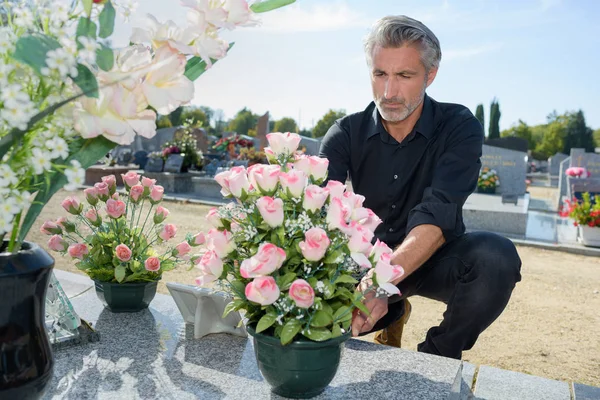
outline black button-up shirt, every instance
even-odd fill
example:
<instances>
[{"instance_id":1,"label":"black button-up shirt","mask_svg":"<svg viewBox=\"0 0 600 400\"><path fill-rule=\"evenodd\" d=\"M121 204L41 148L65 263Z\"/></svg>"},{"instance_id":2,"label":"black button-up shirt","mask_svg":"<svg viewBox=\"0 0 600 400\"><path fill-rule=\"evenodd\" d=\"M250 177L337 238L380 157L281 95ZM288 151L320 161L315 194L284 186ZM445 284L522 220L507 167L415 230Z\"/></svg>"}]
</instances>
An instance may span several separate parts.
<instances>
[{"instance_id":1,"label":"black button-up shirt","mask_svg":"<svg viewBox=\"0 0 600 400\"><path fill-rule=\"evenodd\" d=\"M354 192L365 196L364 206L373 210L383 221L375 232L376 237L393 247L401 243L409 232L418 225L431 224L440 227L447 242L463 234L465 229L462 217L462 208L468 196L475 190L479 173L484 134L482 125L466 107L457 104L439 103L425 95L422 113L412 132L399 144L385 129L374 101L363 111L340 118L329 130L321 143L320 156L329 159L328 180L346 181L348 173Z\"/></svg>"}]
</instances>

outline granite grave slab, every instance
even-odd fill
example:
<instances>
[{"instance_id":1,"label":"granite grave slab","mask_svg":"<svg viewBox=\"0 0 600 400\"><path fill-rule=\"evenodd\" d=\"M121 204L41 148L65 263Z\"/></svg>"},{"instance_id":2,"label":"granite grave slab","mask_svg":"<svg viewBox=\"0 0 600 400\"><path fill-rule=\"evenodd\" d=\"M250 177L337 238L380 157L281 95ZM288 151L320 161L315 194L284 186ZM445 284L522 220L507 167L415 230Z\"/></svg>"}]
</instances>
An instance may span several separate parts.
<instances>
[{"instance_id":1,"label":"granite grave slab","mask_svg":"<svg viewBox=\"0 0 600 400\"><path fill-rule=\"evenodd\" d=\"M482 167L488 167L496 171L500 180L500 184L496 190L496 194L509 194L524 195L526 191L526 182L527 166L526 162L527 154L523 152L516 151L502 148L483 145L482 157L481 158Z\"/></svg>"}]
</instances>

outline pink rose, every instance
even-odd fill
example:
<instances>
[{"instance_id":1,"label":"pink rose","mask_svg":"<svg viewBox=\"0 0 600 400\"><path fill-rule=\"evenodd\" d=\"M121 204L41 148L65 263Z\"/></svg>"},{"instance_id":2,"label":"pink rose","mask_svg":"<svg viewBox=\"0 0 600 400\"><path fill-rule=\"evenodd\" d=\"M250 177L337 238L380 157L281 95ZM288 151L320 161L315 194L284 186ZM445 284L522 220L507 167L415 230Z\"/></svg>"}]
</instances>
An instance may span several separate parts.
<instances>
[{"instance_id":1,"label":"pink rose","mask_svg":"<svg viewBox=\"0 0 600 400\"><path fill-rule=\"evenodd\" d=\"M309 185L306 189L304 194L303 205L303 209L314 213L322 208L329 195L329 190L325 188L322 188L316 185Z\"/></svg>"},{"instance_id":2,"label":"pink rose","mask_svg":"<svg viewBox=\"0 0 600 400\"><path fill-rule=\"evenodd\" d=\"M284 133L278 132L274 132L266 135L270 148L277 157L281 154L288 155L293 153L297 150L301 140L301 137L297 134L288 132Z\"/></svg>"},{"instance_id":3,"label":"pink rose","mask_svg":"<svg viewBox=\"0 0 600 400\"><path fill-rule=\"evenodd\" d=\"M299 244L302 254L307 261L318 261L323 258L330 244L330 240L327 236L327 234L322 228L314 227L305 232L305 240L300 242Z\"/></svg>"},{"instance_id":4,"label":"pink rose","mask_svg":"<svg viewBox=\"0 0 600 400\"><path fill-rule=\"evenodd\" d=\"M347 222L349 218L351 211L346 204L343 203L340 197L335 197L331 199L329 208L327 213L326 220L328 224L329 230L338 229L347 234L351 234L352 233Z\"/></svg>"},{"instance_id":5,"label":"pink rose","mask_svg":"<svg viewBox=\"0 0 600 400\"><path fill-rule=\"evenodd\" d=\"M163 228L161 232L160 231L159 236L163 241L167 241L174 237L175 237L177 230L176 226L172 224L166 224Z\"/></svg>"},{"instance_id":6,"label":"pink rose","mask_svg":"<svg viewBox=\"0 0 600 400\"><path fill-rule=\"evenodd\" d=\"M144 192L144 186L138 184L131 187L130 192L130 197L133 203L137 203L141 199Z\"/></svg>"},{"instance_id":7,"label":"pink rose","mask_svg":"<svg viewBox=\"0 0 600 400\"><path fill-rule=\"evenodd\" d=\"M114 219L117 219L124 215L126 210L126 205L123 201L110 199L106 201L106 211L109 216Z\"/></svg>"},{"instance_id":8,"label":"pink rose","mask_svg":"<svg viewBox=\"0 0 600 400\"><path fill-rule=\"evenodd\" d=\"M330 199L337 198L335 197L342 198L344 193L346 189L346 185L338 181L335 181L329 180L326 186L330 193Z\"/></svg>"},{"instance_id":9,"label":"pink rose","mask_svg":"<svg viewBox=\"0 0 600 400\"><path fill-rule=\"evenodd\" d=\"M250 258L243 261L240 267L240 274L245 278L253 278L261 276L265 276L270 274L281 267L286 258L286 254L284 250L271 243L263 243L259 248L256 254Z\"/></svg>"},{"instance_id":10,"label":"pink rose","mask_svg":"<svg viewBox=\"0 0 600 400\"><path fill-rule=\"evenodd\" d=\"M237 222L233 221L232 221L230 226L232 234L233 233L235 233L241 230L243 228Z\"/></svg>"},{"instance_id":11,"label":"pink rose","mask_svg":"<svg viewBox=\"0 0 600 400\"><path fill-rule=\"evenodd\" d=\"M314 302L315 294L313 289L308 282L302 279L296 279L292 284L289 289L289 294L290 298L294 301L297 307L304 308L308 308L312 306Z\"/></svg>"},{"instance_id":12,"label":"pink rose","mask_svg":"<svg viewBox=\"0 0 600 400\"><path fill-rule=\"evenodd\" d=\"M164 194L164 189L162 186L158 185L154 185L151 189L150 194L150 201L152 204L156 204L160 202L163 198Z\"/></svg>"},{"instance_id":13,"label":"pink rose","mask_svg":"<svg viewBox=\"0 0 600 400\"><path fill-rule=\"evenodd\" d=\"M156 272L160 269L161 263L159 258L157 257L149 257L145 262L145 269L148 271L152 272Z\"/></svg>"},{"instance_id":14,"label":"pink rose","mask_svg":"<svg viewBox=\"0 0 600 400\"><path fill-rule=\"evenodd\" d=\"M119 200L120 198L118 193L115 193L110 197L114 200Z\"/></svg>"},{"instance_id":15,"label":"pink rose","mask_svg":"<svg viewBox=\"0 0 600 400\"><path fill-rule=\"evenodd\" d=\"M84 189L84 194L86 195L86 199L89 204L93 206L97 204L98 202L98 193L96 188L94 187L90 187L92 188L88 188Z\"/></svg>"},{"instance_id":16,"label":"pink rose","mask_svg":"<svg viewBox=\"0 0 600 400\"><path fill-rule=\"evenodd\" d=\"M206 216L206 220L215 228L219 228L223 227L223 224L220 216L217 209L217 208L212 207L209 211Z\"/></svg>"},{"instance_id":17,"label":"pink rose","mask_svg":"<svg viewBox=\"0 0 600 400\"><path fill-rule=\"evenodd\" d=\"M248 283L245 289L245 294L248 300L264 306L272 304L280 297L280 291L273 277L268 276L266 277L259 277Z\"/></svg>"},{"instance_id":18,"label":"pink rose","mask_svg":"<svg viewBox=\"0 0 600 400\"><path fill-rule=\"evenodd\" d=\"M350 192L345 192L342 197L342 201L349 206L352 210L356 209L361 208L365 199L365 197L361 195Z\"/></svg>"},{"instance_id":19,"label":"pink rose","mask_svg":"<svg viewBox=\"0 0 600 400\"><path fill-rule=\"evenodd\" d=\"M187 256L190 252L192 248L189 243L185 242L182 242L176 246L173 252L174 256L183 258Z\"/></svg>"},{"instance_id":20,"label":"pink rose","mask_svg":"<svg viewBox=\"0 0 600 400\"><path fill-rule=\"evenodd\" d=\"M68 243L59 235L54 235L49 239L48 244L48 248L53 251L59 252L63 252L67 250L68 246Z\"/></svg>"},{"instance_id":21,"label":"pink rose","mask_svg":"<svg viewBox=\"0 0 600 400\"><path fill-rule=\"evenodd\" d=\"M299 154L298 156L297 154L294 164L294 168L298 170L303 171L307 176L310 175L310 163L309 156L308 156L304 154Z\"/></svg>"},{"instance_id":22,"label":"pink rose","mask_svg":"<svg viewBox=\"0 0 600 400\"><path fill-rule=\"evenodd\" d=\"M130 188L136 185L140 185L140 175L133 171L130 171L125 174L121 174L122 179L124 184L126 188Z\"/></svg>"},{"instance_id":23,"label":"pink rose","mask_svg":"<svg viewBox=\"0 0 600 400\"><path fill-rule=\"evenodd\" d=\"M216 229L211 229L207 234L206 240L208 249L213 251L221 258L225 257L234 250L236 249L236 245L232 233L226 230L220 231Z\"/></svg>"},{"instance_id":24,"label":"pink rose","mask_svg":"<svg viewBox=\"0 0 600 400\"><path fill-rule=\"evenodd\" d=\"M102 220L95 209L90 209L85 213L85 217L95 226L99 226L102 222Z\"/></svg>"},{"instance_id":25,"label":"pink rose","mask_svg":"<svg viewBox=\"0 0 600 400\"><path fill-rule=\"evenodd\" d=\"M118 259L123 262L126 262L130 260L132 255L132 251L131 250L127 245L123 244L119 244L115 249L115 254Z\"/></svg>"},{"instance_id":26,"label":"pink rose","mask_svg":"<svg viewBox=\"0 0 600 400\"><path fill-rule=\"evenodd\" d=\"M159 206L158 206L155 212L155 214L153 220L155 224L159 224L163 222L167 217L169 215L169 211L165 207Z\"/></svg>"},{"instance_id":27,"label":"pink rose","mask_svg":"<svg viewBox=\"0 0 600 400\"><path fill-rule=\"evenodd\" d=\"M68 248L68 253L71 257L76 258L83 260L84 256L89 253L88 245L79 243L71 244Z\"/></svg>"},{"instance_id":28,"label":"pink rose","mask_svg":"<svg viewBox=\"0 0 600 400\"><path fill-rule=\"evenodd\" d=\"M372 210L368 209L367 208L368 217L365 219L361 221L361 223L364 227L373 232L375 232L376 228L382 223L382 221Z\"/></svg>"},{"instance_id":29,"label":"pink rose","mask_svg":"<svg viewBox=\"0 0 600 400\"><path fill-rule=\"evenodd\" d=\"M304 172L297 170L292 170L288 172L281 172L279 176L280 182L284 191L287 189L293 197L301 197L304 191L306 184L306 176Z\"/></svg>"},{"instance_id":30,"label":"pink rose","mask_svg":"<svg viewBox=\"0 0 600 400\"><path fill-rule=\"evenodd\" d=\"M238 166L230 168L230 173L227 179L230 192L237 198L242 197L244 193L248 193L250 190L250 183L247 176L246 169L242 166Z\"/></svg>"},{"instance_id":31,"label":"pink rose","mask_svg":"<svg viewBox=\"0 0 600 400\"><path fill-rule=\"evenodd\" d=\"M279 198L275 199L271 197L265 196L257 199L256 205L262 217L267 224L271 227L277 227L283 224L284 218L283 200Z\"/></svg>"},{"instance_id":32,"label":"pink rose","mask_svg":"<svg viewBox=\"0 0 600 400\"><path fill-rule=\"evenodd\" d=\"M76 228L75 224L71 222L65 217L61 217L57 219L56 224L60 227L65 231L69 233L75 232Z\"/></svg>"},{"instance_id":33,"label":"pink rose","mask_svg":"<svg viewBox=\"0 0 600 400\"><path fill-rule=\"evenodd\" d=\"M383 253L377 263L375 269L375 275L377 280L378 286L390 294L400 294L399 289L392 282L404 275L404 269L400 266L391 264L392 253Z\"/></svg>"},{"instance_id":34,"label":"pink rose","mask_svg":"<svg viewBox=\"0 0 600 400\"><path fill-rule=\"evenodd\" d=\"M216 174L214 178L216 182L220 184L221 188L221 192L222 196L227 197L231 195L231 191L229 187L229 181L228 179L231 173L230 169L229 171L224 171L220 173Z\"/></svg>"},{"instance_id":35,"label":"pink rose","mask_svg":"<svg viewBox=\"0 0 600 400\"><path fill-rule=\"evenodd\" d=\"M152 188L156 183L156 179L152 179L145 177L143 177L141 182L144 187Z\"/></svg>"},{"instance_id":36,"label":"pink rose","mask_svg":"<svg viewBox=\"0 0 600 400\"><path fill-rule=\"evenodd\" d=\"M204 233L200 232L192 237L190 245L194 247L199 246L205 243L206 241L206 239Z\"/></svg>"},{"instance_id":37,"label":"pink rose","mask_svg":"<svg viewBox=\"0 0 600 400\"><path fill-rule=\"evenodd\" d=\"M257 164L252 167L257 167L252 170L249 174L251 178L252 185L263 194L272 194L277 188L279 181L279 176L281 168L279 165L267 165Z\"/></svg>"},{"instance_id":38,"label":"pink rose","mask_svg":"<svg viewBox=\"0 0 600 400\"><path fill-rule=\"evenodd\" d=\"M108 186L110 195L114 194L116 191L116 177L113 175L109 175L101 178L102 182L106 184Z\"/></svg>"},{"instance_id":39,"label":"pink rose","mask_svg":"<svg viewBox=\"0 0 600 400\"><path fill-rule=\"evenodd\" d=\"M103 182L99 183L95 183L94 187L96 190L97 195L100 200L105 201L109 199L111 194L110 193L109 188L107 184Z\"/></svg>"},{"instance_id":40,"label":"pink rose","mask_svg":"<svg viewBox=\"0 0 600 400\"><path fill-rule=\"evenodd\" d=\"M82 204L74 197L66 197L61 204L64 209L68 212L74 215L80 215L83 209L83 204Z\"/></svg>"},{"instance_id":41,"label":"pink rose","mask_svg":"<svg viewBox=\"0 0 600 400\"><path fill-rule=\"evenodd\" d=\"M351 258L363 269L368 269L373 266L367 256L371 254L372 246L371 241L374 235L372 231L370 231L363 226L353 221L350 225L351 232L348 247L351 253L350 254Z\"/></svg>"},{"instance_id":42,"label":"pink rose","mask_svg":"<svg viewBox=\"0 0 600 400\"><path fill-rule=\"evenodd\" d=\"M374 261L378 261L380 259L383 254L389 254L393 253L392 249L389 248L387 244L377 239L372 249L370 254L373 258Z\"/></svg>"},{"instance_id":43,"label":"pink rose","mask_svg":"<svg viewBox=\"0 0 600 400\"><path fill-rule=\"evenodd\" d=\"M268 162L272 163L276 163L277 159L276 155L270 147L265 147L263 150L268 161Z\"/></svg>"},{"instance_id":44,"label":"pink rose","mask_svg":"<svg viewBox=\"0 0 600 400\"><path fill-rule=\"evenodd\" d=\"M223 263L215 251L210 250L205 252L203 256L195 261L198 269L202 272L202 276L196 278L196 283L201 286L205 286L210 283L215 281L222 275L223 271Z\"/></svg>"},{"instance_id":45,"label":"pink rose","mask_svg":"<svg viewBox=\"0 0 600 400\"><path fill-rule=\"evenodd\" d=\"M327 177L329 160L325 158L321 158L316 156L311 156L307 159L309 159L310 171L310 175L314 180L318 182L322 182Z\"/></svg>"},{"instance_id":46,"label":"pink rose","mask_svg":"<svg viewBox=\"0 0 600 400\"><path fill-rule=\"evenodd\" d=\"M45 221L41 227L40 232L46 235L61 234L62 230L60 226L58 226L58 224L53 221Z\"/></svg>"}]
</instances>

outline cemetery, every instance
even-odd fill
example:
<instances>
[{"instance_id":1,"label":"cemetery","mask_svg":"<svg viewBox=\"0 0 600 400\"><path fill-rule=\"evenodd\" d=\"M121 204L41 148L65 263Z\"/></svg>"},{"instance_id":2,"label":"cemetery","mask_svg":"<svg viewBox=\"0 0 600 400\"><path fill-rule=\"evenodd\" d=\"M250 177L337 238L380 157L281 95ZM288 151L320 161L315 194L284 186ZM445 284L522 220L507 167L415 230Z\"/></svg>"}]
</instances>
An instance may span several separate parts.
<instances>
[{"instance_id":1,"label":"cemetery","mask_svg":"<svg viewBox=\"0 0 600 400\"><path fill-rule=\"evenodd\" d=\"M350 119L346 110L330 108L319 121L306 125L324 100L357 109L353 96L339 88L356 85L352 76L321 78L328 63L319 46L330 55L345 48L339 35L324 32L362 28L371 9L356 13L343 2L333 8L287 0L184 0L173 23L171 3L128 0L0 1L0 373L0 399L289 399L600 400L600 262L600 132L587 127L582 110L549 113L546 124L529 127L523 120L500 132L500 103L492 98L487 135L482 103L473 114L484 129L477 186L464 202L444 199L444 191L429 187L415 200L381 202L390 215L383 215L347 182L328 181L335 153L366 133L368 139L352 147L349 163L370 152L377 169L396 159L379 157L373 149L435 144L436 134L451 142L457 129L448 127L457 115L472 128L478 123L466 109L428 98L416 78L422 77L429 87L442 59L438 38L419 21L404 15L378 19L364 44L375 106L373 114L358 113L362 123L335 131ZM444 164L434 151L434 165L402 176L429 183ZM303 37L311 36L310 51L320 62L297 63ZM450 63L483 50L454 50L443 44ZM450 21L458 5L445 4L431 13ZM251 43L270 50L287 64L242 47ZM297 97L304 103L296 119L288 116ZM462 235L461 216L467 233L486 231L497 235ZM393 238L414 221L419 221L405 236ZM351 53L345 70L351 71L357 55ZM275 100L263 97L277 83ZM540 13L560 5L544 1ZM401 60L411 76L395 71ZM231 33L240 27L260 34ZM245 37L235 47L229 35ZM364 168L351 172L369 180ZM394 185L389 196L403 194ZM231 50L240 56L225 61ZM230 118L232 107L244 107Z\"/></svg>"}]
</instances>

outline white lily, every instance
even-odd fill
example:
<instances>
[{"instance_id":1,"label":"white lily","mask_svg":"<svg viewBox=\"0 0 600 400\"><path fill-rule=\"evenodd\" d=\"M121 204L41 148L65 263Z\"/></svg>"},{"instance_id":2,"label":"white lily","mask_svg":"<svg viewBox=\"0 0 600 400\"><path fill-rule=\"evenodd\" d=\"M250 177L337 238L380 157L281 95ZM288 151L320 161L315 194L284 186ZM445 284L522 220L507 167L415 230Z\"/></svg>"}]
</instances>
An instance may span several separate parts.
<instances>
[{"instance_id":1,"label":"white lily","mask_svg":"<svg viewBox=\"0 0 600 400\"><path fill-rule=\"evenodd\" d=\"M227 11L223 7L223 0L182 0L181 4L192 9L192 10L188 15L188 21L194 28L200 32L204 32L215 27L220 28L225 26L228 15Z\"/></svg>"},{"instance_id":2,"label":"white lily","mask_svg":"<svg viewBox=\"0 0 600 400\"><path fill-rule=\"evenodd\" d=\"M147 13L146 24L146 28L134 28L130 40L133 43L151 43L153 49L157 49L165 45L168 45L184 54L191 54L192 50L188 45L193 38L189 31L179 28L174 22L170 20L164 23L160 23L153 15Z\"/></svg>"}]
</instances>

